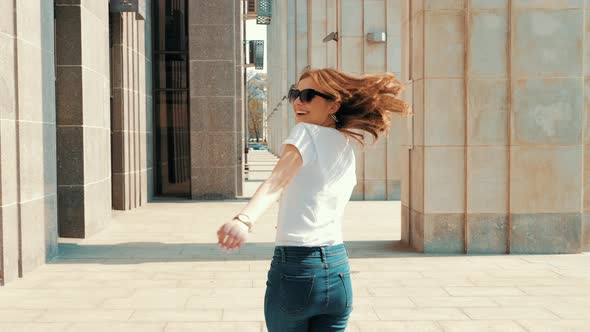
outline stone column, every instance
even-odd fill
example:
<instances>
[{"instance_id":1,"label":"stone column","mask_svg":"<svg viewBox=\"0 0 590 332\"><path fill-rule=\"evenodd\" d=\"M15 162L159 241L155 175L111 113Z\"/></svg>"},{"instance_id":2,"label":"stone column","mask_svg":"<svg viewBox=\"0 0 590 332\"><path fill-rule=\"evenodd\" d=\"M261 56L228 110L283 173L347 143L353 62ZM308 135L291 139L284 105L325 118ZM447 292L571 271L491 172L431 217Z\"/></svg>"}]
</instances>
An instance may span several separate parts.
<instances>
[{"instance_id":1,"label":"stone column","mask_svg":"<svg viewBox=\"0 0 590 332\"><path fill-rule=\"evenodd\" d=\"M153 111L151 77L151 4L149 0L146 5L147 11L145 19L138 19L137 13L111 13L111 61L112 117L111 121L112 135L112 208L118 210L129 210L144 205L153 191L153 164L152 160L153 144L152 134L153 126Z\"/></svg>"},{"instance_id":2,"label":"stone column","mask_svg":"<svg viewBox=\"0 0 590 332\"><path fill-rule=\"evenodd\" d=\"M195 0L190 2L189 10L190 68L190 105L191 177L192 199L211 199L234 198L236 194L237 169L238 165L236 137L237 133L236 113L236 86L235 15L238 15L234 1L230 0L211 1L207 0Z\"/></svg>"},{"instance_id":3,"label":"stone column","mask_svg":"<svg viewBox=\"0 0 590 332\"><path fill-rule=\"evenodd\" d=\"M425 1L405 1L403 29L409 33L404 46L409 48L409 65L404 68L412 80L414 117L413 142L408 168L403 180L409 193L404 192L402 238L418 250L426 252L508 253L571 253L581 251L582 217L584 86L583 54L584 18L584 2L553 1L549 2L495 1Z\"/></svg>"},{"instance_id":4,"label":"stone column","mask_svg":"<svg viewBox=\"0 0 590 332\"><path fill-rule=\"evenodd\" d=\"M110 104L109 47L108 2L83 1L73 5L71 1L59 0L56 7L56 42L57 79L56 83L57 103L57 154L59 233L61 237L72 237L83 238L101 229L111 217Z\"/></svg>"},{"instance_id":5,"label":"stone column","mask_svg":"<svg viewBox=\"0 0 590 332\"><path fill-rule=\"evenodd\" d=\"M0 2L0 11L4 14L0 24L0 285L20 277L43 264L57 254L57 202L55 94L53 2L11 1Z\"/></svg>"}]
</instances>

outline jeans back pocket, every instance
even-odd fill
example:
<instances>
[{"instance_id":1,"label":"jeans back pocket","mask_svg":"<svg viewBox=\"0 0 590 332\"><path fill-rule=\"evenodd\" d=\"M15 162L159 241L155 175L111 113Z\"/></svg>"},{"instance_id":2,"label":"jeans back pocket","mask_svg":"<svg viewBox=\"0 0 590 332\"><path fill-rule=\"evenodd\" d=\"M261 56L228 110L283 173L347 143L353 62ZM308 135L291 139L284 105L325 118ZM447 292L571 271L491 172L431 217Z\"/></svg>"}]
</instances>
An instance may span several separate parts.
<instances>
[{"instance_id":1,"label":"jeans back pocket","mask_svg":"<svg viewBox=\"0 0 590 332\"><path fill-rule=\"evenodd\" d=\"M288 314L294 314L300 312L308 306L311 296L315 278L315 275L309 275L295 276L282 274L279 287L280 306L283 311Z\"/></svg>"},{"instance_id":2,"label":"jeans back pocket","mask_svg":"<svg viewBox=\"0 0 590 332\"><path fill-rule=\"evenodd\" d=\"M339 273L339 276L342 282L345 293L346 301L346 307L351 308L352 308L353 304L353 300L352 285L350 274L351 273L348 272L344 273Z\"/></svg>"}]
</instances>

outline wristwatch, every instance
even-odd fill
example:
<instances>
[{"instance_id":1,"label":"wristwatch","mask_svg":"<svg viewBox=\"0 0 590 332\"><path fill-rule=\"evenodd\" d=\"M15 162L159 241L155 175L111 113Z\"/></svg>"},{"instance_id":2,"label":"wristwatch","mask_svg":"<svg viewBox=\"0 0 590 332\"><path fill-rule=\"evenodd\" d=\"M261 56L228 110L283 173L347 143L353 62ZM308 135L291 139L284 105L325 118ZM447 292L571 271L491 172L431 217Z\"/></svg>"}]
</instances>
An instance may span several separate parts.
<instances>
[{"instance_id":1,"label":"wristwatch","mask_svg":"<svg viewBox=\"0 0 590 332\"><path fill-rule=\"evenodd\" d=\"M252 232L253 223L252 223L251 219L248 215L244 214L238 214L232 219L239 221L247 226L248 226L248 231L251 232Z\"/></svg>"}]
</instances>

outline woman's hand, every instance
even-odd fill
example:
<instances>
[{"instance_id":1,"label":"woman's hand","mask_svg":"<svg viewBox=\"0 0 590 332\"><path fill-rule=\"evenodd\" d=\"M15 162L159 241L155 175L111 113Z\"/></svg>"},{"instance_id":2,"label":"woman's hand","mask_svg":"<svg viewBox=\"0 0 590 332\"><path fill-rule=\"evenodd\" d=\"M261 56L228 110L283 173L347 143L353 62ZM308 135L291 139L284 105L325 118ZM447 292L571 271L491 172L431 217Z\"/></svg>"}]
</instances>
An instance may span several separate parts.
<instances>
[{"instance_id":1,"label":"woman's hand","mask_svg":"<svg viewBox=\"0 0 590 332\"><path fill-rule=\"evenodd\" d=\"M239 248L246 241L249 231L248 226L241 222L237 220L233 220L228 222L221 226L217 232L218 238L218 244L221 249L231 251Z\"/></svg>"}]
</instances>

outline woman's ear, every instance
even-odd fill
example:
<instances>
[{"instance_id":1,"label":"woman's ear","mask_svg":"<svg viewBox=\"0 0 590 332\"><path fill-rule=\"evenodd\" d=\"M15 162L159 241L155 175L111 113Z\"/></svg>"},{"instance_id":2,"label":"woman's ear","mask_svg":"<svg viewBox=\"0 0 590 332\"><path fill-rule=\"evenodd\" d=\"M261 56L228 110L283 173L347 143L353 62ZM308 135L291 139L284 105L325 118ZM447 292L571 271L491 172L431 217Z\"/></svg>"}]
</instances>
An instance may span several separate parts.
<instances>
[{"instance_id":1,"label":"woman's ear","mask_svg":"<svg viewBox=\"0 0 590 332\"><path fill-rule=\"evenodd\" d=\"M333 102L330 108L330 114L334 114L339 111L340 107L341 107L341 103L339 102Z\"/></svg>"}]
</instances>

